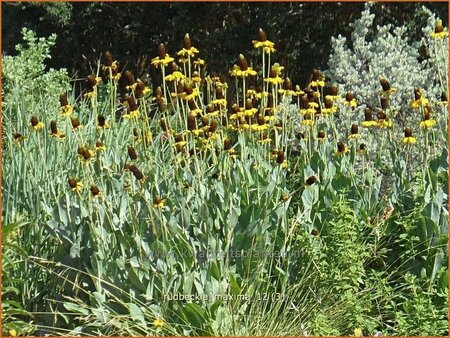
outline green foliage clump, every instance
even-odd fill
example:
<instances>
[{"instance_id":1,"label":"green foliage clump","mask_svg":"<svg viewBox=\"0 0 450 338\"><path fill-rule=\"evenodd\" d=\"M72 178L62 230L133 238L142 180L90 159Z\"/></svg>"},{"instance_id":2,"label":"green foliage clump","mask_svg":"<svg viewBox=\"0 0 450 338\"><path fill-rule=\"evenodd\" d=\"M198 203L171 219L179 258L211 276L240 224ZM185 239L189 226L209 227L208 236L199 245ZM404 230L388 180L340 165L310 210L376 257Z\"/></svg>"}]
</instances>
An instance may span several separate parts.
<instances>
[{"instance_id":1,"label":"green foliage clump","mask_svg":"<svg viewBox=\"0 0 450 338\"><path fill-rule=\"evenodd\" d=\"M35 101L36 96L42 97L51 102L57 102L58 98L55 94L65 92L69 89L69 77L65 69L56 70L54 69L47 69L46 60L51 58L50 50L55 45L56 39L56 34L53 34L47 38L41 37L39 39L33 31L23 28L22 33L23 39L25 43L15 46L18 54L14 56L4 56L2 59L3 100L8 104L14 102L17 104L16 109L36 109L40 102Z\"/></svg>"}]
</instances>

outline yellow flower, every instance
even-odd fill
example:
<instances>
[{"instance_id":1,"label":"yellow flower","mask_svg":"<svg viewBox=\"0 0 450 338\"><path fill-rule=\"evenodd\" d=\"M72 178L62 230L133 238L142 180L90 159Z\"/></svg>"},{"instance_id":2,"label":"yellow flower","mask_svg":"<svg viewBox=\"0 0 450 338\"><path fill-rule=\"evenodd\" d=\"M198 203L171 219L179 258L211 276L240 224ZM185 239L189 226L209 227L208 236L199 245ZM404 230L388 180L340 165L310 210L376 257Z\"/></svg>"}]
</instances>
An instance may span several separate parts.
<instances>
[{"instance_id":1,"label":"yellow flower","mask_svg":"<svg viewBox=\"0 0 450 338\"><path fill-rule=\"evenodd\" d=\"M50 136L56 138L61 139L65 138L65 134L58 130L57 133L51 133Z\"/></svg>"},{"instance_id":2,"label":"yellow flower","mask_svg":"<svg viewBox=\"0 0 450 338\"><path fill-rule=\"evenodd\" d=\"M423 128L429 128L433 127L436 123L437 122L433 119L426 119L428 120L424 120L420 122L420 127Z\"/></svg>"},{"instance_id":3,"label":"yellow flower","mask_svg":"<svg viewBox=\"0 0 450 338\"><path fill-rule=\"evenodd\" d=\"M226 99L215 99L210 102L210 104L215 105L219 105L223 107L226 107L227 103Z\"/></svg>"},{"instance_id":4,"label":"yellow flower","mask_svg":"<svg viewBox=\"0 0 450 338\"><path fill-rule=\"evenodd\" d=\"M239 107L237 107L237 105L233 107L233 114L230 115L230 119L232 120L236 120L245 116L245 108Z\"/></svg>"},{"instance_id":5,"label":"yellow flower","mask_svg":"<svg viewBox=\"0 0 450 338\"><path fill-rule=\"evenodd\" d=\"M278 93L282 94L283 95L290 96L294 96L298 94L293 90L291 89L284 89L280 88L279 90L278 88Z\"/></svg>"},{"instance_id":6,"label":"yellow flower","mask_svg":"<svg viewBox=\"0 0 450 338\"><path fill-rule=\"evenodd\" d=\"M190 47L189 49L184 48L176 54L179 56L185 57L185 58L189 56L194 57L196 53L197 55L199 52L199 50L198 49L194 47Z\"/></svg>"},{"instance_id":7,"label":"yellow flower","mask_svg":"<svg viewBox=\"0 0 450 338\"><path fill-rule=\"evenodd\" d=\"M313 69L312 72L311 83L310 81L309 87L324 87L325 85L324 77L320 72L318 69Z\"/></svg>"},{"instance_id":8,"label":"yellow flower","mask_svg":"<svg viewBox=\"0 0 450 338\"><path fill-rule=\"evenodd\" d=\"M433 39L442 39L446 37L447 35L448 37L448 32L444 31L440 32L437 32L439 33L433 32L430 34Z\"/></svg>"},{"instance_id":9,"label":"yellow flower","mask_svg":"<svg viewBox=\"0 0 450 338\"><path fill-rule=\"evenodd\" d=\"M305 94L303 90L301 90L299 85L296 85L295 90L295 96L300 96L304 94Z\"/></svg>"},{"instance_id":10,"label":"yellow flower","mask_svg":"<svg viewBox=\"0 0 450 338\"><path fill-rule=\"evenodd\" d=\"M201 134L205 133L203 129L194 129L192 130L187 130L183 132L186 134L193 134L197 137Z\"/></svg>"},{"instance_id":11,"label":"yellow flower","mask_svg":"<svg viewBox=\"0 0 450 338\"><path fill-rule=\"evenodd\" d=\"M347 92L344 103L345 106L355 107L357 106L357 102L355 98L354 97L353 93L349 92Z\"/></svg>"},{"instance_id":12,"label":"yellow flower","mask_svg":"<svg viewBox=\"0 0 450 338\"><path fill-rule=\"evenodd\" d=\"M34 130L38 131L44 128L44 123L42 122L38 122L38 124L32 127Z\"/></svg>"},{"instance_id":13,"label":"yellow flower","mask_svg":"<svg viewBox=\"0 0 450 338\"><path fill-rule=\"evenodd\" d=\"M248 89L246 95L249 98L254 99L256 97L257 91L254 89Z\"/></svg>"},{"instance_id":14,"label":"yellow flower","mask_svg":"<svg viewBox=\"0 0 450 338\"><path fill-rule=\"evenodd\" d=\"M140 111L138 110L133 110L135 111L130 111L130 112L123 115L122 117L126 119L131 119L138 118L140 115Z\"/></svg>"},{"instance_id":15,"label":"yellow flower","mask_svg":"<svg viewBox=\"0 0 450 338\"><path fill-rule=\"evenodd\" d=\"M349 136L348 135L348 139L352 139L356 140L360 138L362 136L359 133L358 125L356 124L352 124L351 128L351 132Z\"/></svg>"},{"instance_id":16,"label":"yellow flower","mask_svg":"<svg viewBox=\"0 0 450 338\"><path fill-rule=\"evenodd\" d=\"M89 99L91 99L95 97L96 96L96 92L97 91L94 90L90 91L84 94L83 96Z\"/></svg>"},{"instance_id":17,"label":"yellow flower","mask_svg":"<svg viewBox=\"0 0 450 338\"><path fill-rule=\"evenodd\" d=\"M306 118L302 120L301 123L302 125L309 126L313 126L314 122L311 118Z\"/></svg>"},{"instance_id":18,"label":"yellow flower","mask_svg":"<svg viewBox=\"0 0 450 338\"><path fill-rule=\"evenodd\" d=\"M275 52L274 43L268 40L267 39L265 32L260 28L258 34L258 40L252 40L252 41L254 48L258 49L258 48L262 49L265 53L269 54Z\"/></svg>"},{"instance_id":19,"label":"yellow flower","mask_svg":"<svg viewBox=\"0 0 450 338\"><path fill-rule=\"evenodd\" d=\"M422 98L416 99L418 100L413 100L410 104L411 108L418 109L416 108L427 106L429 104L429 100L421 97Z\"/></svg>"},{"instance_id":20,"label":"yellow flower","mask_svg":"<svg viewBox=\"0 0 450 338\"><path fill-rule=\"evenodd\" d=\"M205 64L205 60L198 58L197 60L193 62L194 66L204 66Z\"/></svg>"},{"instance_id":21,"label":"yellow flower","mask_svg":"<svg viewBox=\"0 0 450 338\"><path fill-rule=\"evenodd\" d=\"M258 73L252 69L254 68L250 67L248 67L248 69L244 71L243 72L241 69L240 74L241 75L237 75L241 77L246 77L250 75L254 76L255 75Z\"/></svg>"},{"instance_id":22,"label":"yellow flower","mask_svg":"<svg viewBox=\"0 0 450 338\"><path fill-rule=\"evenodd\" d=\"M378 120L377 124L376 124L378 128L389 128L393 126L391 125L393 125L391 121L384 119L380 119L382 120Z\"/></svg>"},{"instance_id":23,"label":"yellow flower","mask_svg":"<svg viewBox=\"0 0 450 338\"><path fill-rule=\"evenodd\" d=\"M321 112L322 112L323 115L327 115L332 114L336 112L337 112L337 107L335 106L333 106L329 108L323 108Z\"/></svg>"},{"instance_id":24,"label":"yellow flower","mask_svg":"<svg viewBox=\"0 0 450 338\"><path fill-rule=\"evenodd\" d=\"M252 116L257 112L257 108L249 108L251 109L247 109L243 112L243 116Z\"/></svg>"},{"instance_id":25,"label":"yellow flower","mask_svg":"<svg viewBox=\"0 0 450 338\"><path fill-rule=\"evenodd\" d=\"M199 77L198 72L194 72L192 75L191 80L195 83L201 83L201 79L202 80L200 76Z\"/></svg>"},{"instance_id":26,"label":"yellow flower","mask_svg":"<svg viewBox=\"0 0 450 338\"><path fill-rule=\"evenodd\" d=\"M274 63L271 68L271 69L275 74L275 75L279 76L284 69L285 68L278 63Z\"/></svg>"},{"instance_id":27,"label":"yellow flower","mask_svg":"<svg viewBox=\"0 0 450 338\"><path fill-rule=\"evenodd\" d=\"M266 115L265 117L264 115L264 120L267 122L272 122L276 120L276 117L273 115Z\"/></svg>"},{"instance_id":28,"label":"yellow flower","mask_svg":"<svg viewBox=\"0 0 450 338\"><path fill-rule=\"evenodd\" d=\"M268 97L269 93L270 92L264 91L263 92L257 93L255 94L255 98L258 99L262 99L264 97Z\"/></svg>"},{"instance_id":29,"label":"yellow flower","mask_svg":"<svg viewBox=\"0 0 450 338\"><path fill-rule=\"evenodd\" d=\"M352 98L354 99L352 99L349 101L345 100L347 101L344 101L344 105L346 106L355 107L357 106L357 103L356 99Z\"/></svg>"},{"instance_id":30,"label":"yellow flower","mask_svg":"<svg viewBox=\"0 0 450 338\"><path fill-rule=\"evenodd\" d=\"M448 32L444 31L444 28L442 24L442 20L437 20L435 25L435 29L434 32L430 33L430 36L434 39L442 39L448 36Z\"/></svg>"},{"instance_id":31,"label":"yellow flower","mask_svg":"<svg viewBox=\"0 0 450 338\"><path fill-rule=\"evenodd\" d=\"M152 207L153 206L155 208L160 209L164 207L165 205L166 199L162 199L159 197L155 197L153 201ZM161 326L165 323L161 320L160 319L158 323L161 324L158 326ZM154 325L156 321L157 320L155 320Z\"/></svg>"},{"instance_id":32,"label":"yellow flower","mask_svg":"<svg viewBox=\"0 0 450 338\"><path fill-rule=\"evenodd\" d=\"M62 116L69 116L71 115L73 111L73 107L70 105L64 105L59 108L59 111Z\"/></svg>"},{"instance_id":33,"label":"yellow flower","mask_svg":"<svg viewBox=\"0 0 450 338\"><path fill-rule=\"evenodd\" d=\"M315 81L311 81L310 84L311 87L324 87L325 85L325 81L321 80L317 80Z\"/></svg>"},{"instance_id":34,"label":"yellow flower","mask_svg":"<svg viewBox=\"0 0 450 338\"><path fill-rule=\"evenodd\" d=\"M153 323L154 326L158 327L162 327L165 323L162 319L155 319Z\"/></svg>"},{"instance_id":35,"label":"yellow flower","mask_svg":"<svg viewBox=\"0 0 450 338\"><path fill-rule=\"evenodd\" d=\"M337 152L334 154L337 156L341 156L341 155L346 153L349 152L349 148L342 142L338 142L337 146L338 148Z\"/></svg>"},{"instance_id":36,"label":"yellow flower","mask_svg":"<svg viewBox=\"0 0 450 338\"><path fill-rule=\"evenodd\" d=\"M410 104L411 108L415 108L416 109L418 108L427 106L429 104L429 100L422 96L423 93L418 87L414 88L414 99Z\"/></svg>"},{"instance_id":37,"label":"yellow flower","mask_svg":"<svg viewBox=\"0 0 450 338\"><path fill-rule=\"evenodd\" d=\"M8 331L10 336L15 337L17 336L17 331L15 329L11 329Z\"/></svg>"},{"instance_id":38,"label":"yellow flower","mask_svg":"<svg viewBox=\"0 0 450 338\"><path fill-rule=\"evenodd\" d=\"M165 79L166 81L171 82L176 80L177 81L183 80L185 77L186 76L179 71L174 71L173 73L166 76Z\"/></svg>"},{"instance_id":39,"label":"yellow flower","mask_svg":"<svg viewBox=\"0 0 450 338\"><path fill-rule=\"evenodd\" d=\"M32 115L31 121L30 121L32 129L36 131L42 130L44 127L44 123L39 121L37 117L33 116Z\"/></svg>"},{"instance_id":40,"label":"yellow flower","mask_svg":"<svg viewBox=\"0 0 450 338\"><path fill-rule=\"evenodd\" d=\"M383 97L388 97L393 93L397 91L397 89L390 86L390 84L386 79L382 78L380 80L381 87L382 85L382 90L378 92L379 95Z\"/></svg>"},{"instance_id":41,"label":"yellow flower","mask_svg":"<svg viewBox=\"0 0 450 338\"><path fill-rule=\"evenodd\" d=\"M281 77L277 76L273 78L271 77L264 79L264 81L275 85L280 84L284 81L283 80Z\"/></svg>"},{"instance_id":42,"label":"yellow flower","mask_svg":"<svg viewBox=\"0 0 450 338\"><path fill-rule=\"evenodd\" d=\"M195 117L199 115L201 112L202 114L202 109L198 108L194 108L196 109L191 110L189 114L191 116Z\"/></svg>"},{"instance_id":43,"label":"yellow flower","mask_svg":"<svg viewBox=\"0 0 450 338\"><path fill-rule=\"evenodd\" d=\"M190 101L189 100L193 99L199 95L199 90L196 86L194 89L193 87L192 93L188 94L185 97L184 95L184 100Z\"/></svg>"},{"instance_id":44,"label":"yellow flower","mask_svg":"<svg viewBox=\"0 0 450 338\"><path fill-rule=\"evenodd\" d=\"M258 132L262 131L267 130L269 126L266 124L261 124L263 125L257 124L252 124L251 126L251 130L256 131L260 131Z\"/></svg>"},{"instance_id":45,"label":"yellow flower","mask_svg":"<svg viewBox=\"0 0 450 338\"><path fill-rule=\"evenodd\" d=\"M100 152L106 150L106 147L104 143L100 141L97 141L95 146L95 150L98 152Z\"/></svg>"},{"instance_id":46,"label":"yellow flower","mask_svg":"<svg viewBox=\"0 0 450 338\"><path fill-rule=\"evenodd\" d=\"M369 120L371 121L364 121L361 123L363 127L367 128L370 127L377 126L378 124L378 122L374 120Z\"/></svg>"},{"instance_id":47,"label":"yellow flower","mask_svg":"<svg viewBox=\"0 0 450 338\"><path fill-rule=\"evenodd\" d=\"M94 158L95 154L93 151L86 147L80 147L78 150L78 154L80 159L83 163L87 163L91 161Z\"/></svg>"},{"instance_id":48,"label":"yellow flower","mask_svg":"<svg viewBox=\"0 0 450 338\"><path fill-rule=\"evenodd\" d=\"M412 129L410 128L405 128L404 134L404 138L402 140L403 143L406 144L413 144L417 142L416 138L412 136Z\"/></svg>"},{"instance_id":49,"label":"yellow flower","mask_svg":"<svg viewBox=\"0 0 450 338\"><path fill-rule=\"evenodd\" d=\"M77 180L73 178L69 178L68 182L70 187L73 192L80 192L82 189L84 185L83 184L81 181L77 181Z\"/></svg>"},{"instance_id":50,"label":"yellow flower","mask_svg":"<svg viewBox=\"0 0 450 338\"><path fill-rule=\"evenodd\" d=\"M240 71L241 71L239 66L235 64L230 71L230 75L233 77L238 77L240 73Z\"/></svg>"},{"instance_id":51,"label":"yellow flower","mask_svg":"<svg viewBox=\"0 0 450 338\"><path fill-rule=\"evenodd\" d=\"M364 155L366 152L366 148L365 144L360 144L359 149L357 151L358 155Z\"/></svg>"},{"instance_id":52,"label":"yellow flower","mask_svg":"<svg viewBox=\"0 0 450 338\"><path fill-rule=\"evenodd\" d=\"M361 328L355 328L354 331L354 336L359 337L363 336L363 334Z\"/></svg>"},{"instance_id":53,"label":"yellow flower","mask_svg":"<svg viewBox=\"0 0 450 338\"><path fill-rule=\"evenodd\" d=\"M250 129L250 125L244 120L245 121L241 121L239 124L238 129L243 130L248 130Z\"/></svg>"},{"instance_id":54,"label":"yellow flower","mask_svg":"<svg viewBox=\"0 0 450 338\"><path fill-rule=\"evenodd\" d=\"M306 109L299 109L298 112L299 113L303 115L310 114L314 114L316 113L316 109L312 107L310 107ZM311 104L307 105L310 106L310 105Z\"/></svg>"},{"instance_id":55,"label":"yellow flower","mask_svg":"<svg viewBox=\"0 0 450 338\"><path fill-rule=\"evenodd\" d=\"M341 98L337 95L326 95L325 97L326 101L328 99L334 101L336 101Z\"/></svg>"},{"instance_id":56,"label":"yellow flower","mask_svg":"<svg viewBox=\"0 0 450 338\"><path fill-rule=\"evenodd\" d=\"M259 49L257 48L265 49L265 48L269 49L269 53L275 51L274 46L275 44L272 42L268 40L263 41L253 40L252 41L254 48Z\"/></svg>"},{"instance_id":57,"label":"yellow flower","mask_svg":"<svg viewBox=\"0 0 450 338\"><path fill-rule=\"evenodd\" d=\"M156 68L162 65L163 66L167 66L172 62L174 61L174 58L170 57L169 54L166 53L164 58L161 59L159 56L154 58L151 60L151 64L155 66Z\"/></svg>"},{"instance_id":58,"label":"yellow flower","mask_svg":"<svg viewBox=\"0 0 450 338\"><path fill-rule=\"evenodd\" d=\"M413 144L417 142L416 138L412 137L404 137L402 140L403 143L406 144Z\"/></svg>"}]
</instances>

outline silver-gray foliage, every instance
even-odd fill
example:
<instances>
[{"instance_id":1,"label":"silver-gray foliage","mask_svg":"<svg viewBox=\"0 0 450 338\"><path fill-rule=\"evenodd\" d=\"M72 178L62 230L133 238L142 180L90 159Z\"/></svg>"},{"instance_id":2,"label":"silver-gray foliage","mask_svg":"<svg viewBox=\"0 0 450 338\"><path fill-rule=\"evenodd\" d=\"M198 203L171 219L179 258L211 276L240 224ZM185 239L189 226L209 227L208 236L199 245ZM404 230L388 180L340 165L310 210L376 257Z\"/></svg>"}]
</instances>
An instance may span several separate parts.
<instances>
[{"instance_id":1,"label":"silver-gray foliage","mask_svg":"<svg viewBox=\"0 0 450 338\"><path fill-rule=\"evenodd\" d=\"M421 40L412 42L407 39L408 26L393 27L389 24L382 26L374 25L375 14L371 13L371 3L366 3L365 8L358 19L352 25L351 44L347 44L347 39L340 35L336 38L332 38L332 51L329 61L329 69L326 74L332 81L337 84L341 92L351 91L355 93L360 103L369 105L373 107L380 107L378 92L382 89L379 82L380 78L385 78L390 82L391 86L397 88L397 92L392 96L391 106L403 111L409 109L409 105L414 97L413 87L418 87L424 90L427 96L431 101L438 100L442 92L448 90L445 77L440 84L437 67L441 66L441 74L448 74L448 49L447 38L437 42L430 38L430 33L434 31L436 16L424 7L420 10L429 17L428 26L423 28L423 36ZM419 49L421 45L425 45L430 57L419 62ZM437 45L442 42L442 47Z\"/></svg>"}]
</instances>

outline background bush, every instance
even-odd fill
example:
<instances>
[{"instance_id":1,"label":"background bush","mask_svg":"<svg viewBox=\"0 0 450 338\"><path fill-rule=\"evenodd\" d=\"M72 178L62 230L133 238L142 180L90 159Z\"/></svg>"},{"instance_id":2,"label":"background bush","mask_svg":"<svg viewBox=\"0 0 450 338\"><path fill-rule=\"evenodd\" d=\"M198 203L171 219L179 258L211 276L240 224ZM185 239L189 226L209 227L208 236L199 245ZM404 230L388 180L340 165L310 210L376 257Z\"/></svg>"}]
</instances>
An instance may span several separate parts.
<instances>
[{"instance_id":1,"label":"background bush","mask_svg":"<svg viewBox=\"0 0 450 338\"><path fill-rule=\"evenodd\" d=\"M131 3L88 2L84 3L6 3L3 7L3 51L7 54L13 54L15 45L20 41L20 31L24 25L41 36L47 36L58 31L57 44L70 46L70 48L59 48L53 52L53 58L48 64L55 68L67 68L70 74L76 73L81 77L91 73L102 53L108 50L129 69L142 78L154 76L149 67L149 57L156 53L156 47L162 42L167 43L169 52L178 51L181 46L180 39L185 33L189 33L194 43L209 60L209 69L226 74L239 54L251 51L250 41L257 33L259 26L265 30L269 39L277 42L276 61L286 66L288 76L295 82L305 86L312 68L326 68L331 48L331 37L340 34L348 39L352 30L350 23L356 19L364 7L363 3L253 3L140 3L138 7ZM447 24L447 4L434 3L375 3L372 9L376 16L375 25L391 24L395 26L405 25L409 27L408 39L417 40L426 19L419 11L422 5L432 10Z\"/></svg>"}]
</instances>

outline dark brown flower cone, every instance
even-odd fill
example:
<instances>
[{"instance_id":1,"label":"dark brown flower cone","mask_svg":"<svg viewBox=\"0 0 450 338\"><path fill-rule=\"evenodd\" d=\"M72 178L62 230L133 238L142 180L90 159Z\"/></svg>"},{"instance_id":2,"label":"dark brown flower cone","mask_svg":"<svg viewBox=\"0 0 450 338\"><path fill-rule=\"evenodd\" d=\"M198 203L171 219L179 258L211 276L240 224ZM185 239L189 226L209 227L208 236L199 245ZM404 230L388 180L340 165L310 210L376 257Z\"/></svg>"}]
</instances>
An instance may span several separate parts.
<instances>
[{"instance_id":1,"label":"dark brown flower cone","mask_svg":"<svg viewBox=\"0 0 450 338\"><path fill-rule=\"evenodd\" d=\"M443 28L442 20L437 20L435 26L435 33L440 33L444 31L444 26Z\"/></svg>"},{"instance_id":2,"label":"dark brown flower cone","mask_svg":"<svg viewBox=\"0 0 450 338\"><path fill-rule=\"evenodd\" d=\"M259 27L258 37L259 41L264 42L268 39L267 38L265 31L260 28Z\"/></svg>"},{"instance_id":3,"label":"dark brown flower cone","mask_svg":"<svg viewBox=\"0 0 450 338\"><path fill-rule=\"evenodd\" d=\"M385 110L389 108L389 102L388 98L384 97L381 97L380 99L381 107L384 111Z\"/></svg>"},{"instance_id":4,"label":"dark brown flower cone","mask_svg":"<svg viewBox=\"0 0 450 338\"><path fill-rule=\"evenodd\" d=\"M383 91L385 91L385 92L390 90L391 88L390 84L389 83L386 79L382 78L384 79L380 79L380 83L382 87Z\"/></svg>"},{"instance_id":5,"label":"dark brown flower cone","mask_svg":"<svg viewBox=\"0 0 450 338\"><path fill-rule=\"evenodd\" d=\"M108 67L112 66L113 62L113 58L111 52L107 51L107 53L106 51L103 57L103 64Z\"/></svg>"},{"instance_id":6,"label":"dark brown flower cone","mask_svg":"<svg viewBox=\"0 0 450 338\"><path fill-rule=\"evenodd\" d=\"M97 80L95 76L93 75L89 75L86 79L86 88L88 91L92 91L97 84Z\"/></svg>"},{"instance_id":7,"label":"dark brown flower cone","mask_svg":"<svg viewBox=\"0 0 450 338\"><path fill-rule=\"evenodd\" d=\"M216 131L218 127L217 121L213 120L214 121L211 121L210 125L209 132L213 133L216 132Z\"/></svg>"},{"instance_id":8,"label":"dark brown flower cone","mask_svg":"<svg viewBox=\"0 0 450 338\"><path fill-rule=\"evenodd\" d=\"M225 139L224 142L224 150L228 150L232 148L232 147L231 143L229 139Z\"/></svg>"},{"instance_id":9,"label":"dark brown flower cone","mask_svg":"<svg viewBox=\"0 0 450 338\"><path fill-rule=\"evenodd\" d=\"M51 121L50 125L51 133L53 134L57 134L58 132L57 126L57 122L55 121Z\"/></svg>"},{"instance_id":10,"label":"dark brown flower cone","mask_svg":"<svg viewBox=\"0 0 450 338\"><path fill-rule=\"evenodd\" d=\"M192 131L197 129L196 121L195 117L194 117L190 115L187 118L187 127L189 131Z\"/></svg>"},{"instance_id":11,"label":"dark brown flower cone","mask_svg":"<svg viewBox=\"0 0 450 338\"><path fill-rule=\"evenodd\" d=\"M60 104L63 108L63 106L67 106L68 105L68 101L67 96L66 94L61 94L60 97Z\"/></svg>"},{"instance_id":12,"label":"dark brown flower cone","mask_svg":"<svg viewBox=\"0 0 450 338\"><path fill-rule=\"evenodd\" d=\"M72 178L69 178L68 181L69 186L72 188L76 188L77 184L78 183L76 179Z\"/></svg>"},{"instance_id":13,"label":"dark brown flower cone","mask_svg":"<svg viewBox=\"0 0 450 338\"><path fill-rule=\"evenodd\" d=\"M80 122L78 118L75 118L71 117L71 121L72 127L73 129L77 129L80 125Z\"/></svg>"},{"instance_id":14,"label":"dark brown flower cone","mask_svg":"<svg viewBox=\"0 0 450 338\"><path fill-rule=\"evenodd\" d=\"M166 53L166 49L164 44L162 42L158 47L158 51L157 49L159 59L161 59L161 60L165 58Z\"/></svg>"},{"instance_id":15,"label":"dark brown flower cone","mask_svg":"<svg viewBox=\"0 0 450 338\"><path fill-rule=\"evenodd\" d=\"M284 151L280 150L277 153L277 160L276 160L278 164L282 164L284 162L285 154L284 156Z\"/></svg>"},{"instance_id":16,"label":"dark brown flower cone","mask_svg":"<svg viewBox=\"0 0 450 338\"><path fill-rule=\"evenodd\" d=\"M132 160L136 160L138 157L137 153L134 147L130 146L128 146L128 154L130 159Z\"/></svg>"},{"instance_id":17,"label":"dark brown flower cone","mask_svg":"<svg viewBox=\"0 0 450 338\"><path fill-rule=\"evenodd\" d=\"M318 182L318 180L316 176L311 176L306 180L306 184L308 185L312 185L317 182Z\"/></svg>"},{"instance_id":18,"label":"dark brown flower cone","mask_svg":"<svg viewBox=\"0 0 450 338\"><path fill-rule=\"evenodd\" d=\"M319 70L315 69L313 69L312 74L312 81L316 81L320 79L321 75Z\"/></svg>"},{"instance_id":19,"label":"dark brown flower cone","mask_svg":"<svg viewBox=\"0 0 450 338\"><path fill-rule=\"evenodd\" d=\"M132 72L128 70L124 72L123 75L126 85L129 86L133 85L135 82L135 78Z\"/></svg>"},{"instance_id":20,"label":"dark brown flower cone","mask_svg":"<svg viewBox=\"0 0 450 338\"><path fill-rule=\"evenodd\" d=\"M412 129L408 127L406 129L405 127L404 133L405 137L412 137Z\"/></svg>"},{"instance_id":21,"label":"dark brown flower cone","mask_svg":"<svg viewBox=\"0 0 450 338\"><path fill-rule=\"evenodd\" d=\"M98 196L100 193L100 191L98 187L94 185L93 184L90 188L90 191L93 196Z\"/></svg>"},{"instance_id":22,"label":"dark brown flower cone","mask_svg":"<svg viewBox=\"0 0 450 338\"><path fill-rule=\"evenodd\" d=\"M104 116L102 115L98 115L97 120L98 118L98 124L100 127L104 127L106 123L106 120Z\"/></svg>"},{"instance_id":23,"label":"dark brown flower cone","mask_svg":"<svg viewBox=\"0 0 450 338\"><path fill-rule=\"evenodd\" d=\"M335 96L339 95L338 94L338 87L334 85L330 87L330 95Z\"/></svg>"},{"instance_id":24,"label":"dark brown flower cone","mask_svg":"<svg viewBox=\"0 0 450 338\"><path fill-rule=\"evenodd\" d=\"M138 110L138 106L133 96L129 96L127 99L128 104L130 108L130 111L134 111Z\"/></svg>"},{"instance_id":25,"label":"dark brown flower cone","mask_svg":"<svg viewBox=\"0 0 450 338\"><path fill-rule=\"evenodd\" d=\"M190 37L188 33L186 33L183 40L183 48L187 50L189 50L192 46Z\"/></svg>"},{"instance_id":26,"label":"dark brown flower cone","mask_svg":"<svg viewBox=\"0 0 450 338\"><path fill-rule=\"evenodd\" d=\"M415 89L414 87L414 94L415 100L420 100L422 96L421 93L420 89L416 87Z\"/></svg>"},{"instance_id":27,"label":"dark brown flower cone","mask_svg":"<svg viewBox=\"0 0 450 338\"><path fill-rule=\"evenodd\" d=\"M241 54L239 56L239 61L238 59L240 69L243 71L246 71L248 68L248 63L245 57Z\"/></svg>"},{"instance_id":28,"label":"dark brown flower cone","mask_svg":"<svg viewBox=\"0 0 450 338\"><path fill-rule=\"evenodd\" d=\"M371 121L373 120L372 111L370 108L365 108L364 113L365 117L365 121Z\"/></svg>"},{"instance_id":29,"label":"dark brown flower cone","mask_svg":"<svg viewBox=\"0 0 450 338\"><path fill-rule=\"evenodd\" d=\"M129 168L129 169L133 174L135 178L139 181L143 179L144 177L144 176L140 170L136 165L132 164L131 164Z\"/></svg>"},{"instance_id":30,"label":"dark brown flower cone","mask_svg":"<svg viewBox=\"0 0 450 338\"><path fill-rule=\"evenodd\" d=\"M37 126L39 122L38 118L36 116L32 116L30 122L33 127Z\"/></svg>"}]
</instances>

